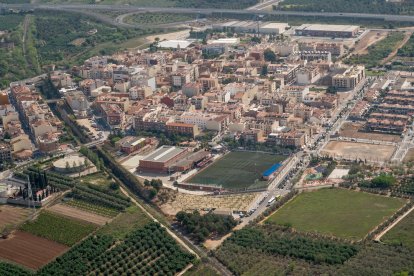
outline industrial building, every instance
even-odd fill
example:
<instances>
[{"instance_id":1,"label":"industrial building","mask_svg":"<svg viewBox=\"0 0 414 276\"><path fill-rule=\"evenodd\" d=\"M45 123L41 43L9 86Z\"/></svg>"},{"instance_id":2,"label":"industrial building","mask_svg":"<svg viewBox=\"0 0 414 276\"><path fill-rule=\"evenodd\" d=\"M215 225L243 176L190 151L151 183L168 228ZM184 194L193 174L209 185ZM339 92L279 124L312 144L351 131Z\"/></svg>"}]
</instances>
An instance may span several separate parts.
<instances>
[{"instance_id":1,"label":"industrial building","mask_svg":"<svg viewBox=\"0 0 414 276\"><path fill-rule=\"evenodd\" d=\"M339 25L317 24L303 24L295 29L295 34L301 36L329 37L340 38L350 38L356 36L360 30L360 26L348 25Z\"/></svg>"},{"instance_id":2,"label":"industrial building","mask_svg":"<svg viewBox=\"0 0 414 276\"><path fill-rule=\"evenodd\" d=\"M289 27L288 23L269 22L263 23L259 21L230 21L230 22L215 24L212 25L212 29L218 31L239 33L252 33L273 34L277 35L284 33Z\"/></svg>"},{"instance_id":3,"label":"industrial building","mask_svg":"<svg viewBox=\"0 0 414 276\"><path fill-rule=\"evenodd\" d=\"M188 152L187 148L171 146L166 146L164 145L159 148L144 158L139 161L139 165L137 169L140 171L154 172L165 173L171 172L173 168L172 167L176 162L184 157Z\"/></svg>"}]
</instances>

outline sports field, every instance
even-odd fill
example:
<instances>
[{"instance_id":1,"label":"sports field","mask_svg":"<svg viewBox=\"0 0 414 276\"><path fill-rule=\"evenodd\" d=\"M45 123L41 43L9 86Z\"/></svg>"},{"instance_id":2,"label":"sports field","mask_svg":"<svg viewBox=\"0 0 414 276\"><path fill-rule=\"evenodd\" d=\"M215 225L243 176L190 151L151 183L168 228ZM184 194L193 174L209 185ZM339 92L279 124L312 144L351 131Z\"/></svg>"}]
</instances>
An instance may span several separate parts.
<instances>
[{"instance_id":1,"label":"sports field","mask_svg":"<svg viewBox=\"0 0 414 276\"><path fill-rule=\"evenodd\" d=\"M338 237L358 240L362 238L385 219L395 213L398 209L402 207L405 201L401 199L387 197L366 193L342 189L322 189L314 192L305 192L300 194L273 214L266 222L286 225L290 225L294 228L300 231L311 232L318 232L324 234L338 236Z\"/></svg>"},{"instance_id":2,"label":"sports field","mask_svg":"<svg viewBox=\"0 0 414 276\"><path fill-rule=\"evenodd\" d=\"M216 185L228 189L249 189L262 188L267 186L267 181L261 181L262 174L273 165L281 162L287 158L286 156L275 155L266 153L252 152L231 152L226 155L191 178L186 182L191 183L207 185Z\"/></svg>"}]
</instances>

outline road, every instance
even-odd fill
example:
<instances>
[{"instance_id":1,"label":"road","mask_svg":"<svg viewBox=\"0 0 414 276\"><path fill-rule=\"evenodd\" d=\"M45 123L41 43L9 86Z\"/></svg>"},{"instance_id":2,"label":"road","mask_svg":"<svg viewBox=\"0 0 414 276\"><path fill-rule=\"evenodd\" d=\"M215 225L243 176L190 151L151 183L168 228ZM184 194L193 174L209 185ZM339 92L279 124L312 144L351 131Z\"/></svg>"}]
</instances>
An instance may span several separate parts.
<instances>
[{"instance_id":1,"label":"road","mask_svg":"<svg viewBox=\"0 0 414 276\"><path fill-rule=\"evenodd\" d=\"M143 7L128 5L99 5L77 4L0 4L0 7L7 8L23 9L27 10L36 9L51 10L70 11L86 13L87 12L93 13L101 11L116 11L135 12L139 11L154 12L183 13L207 14L216 13L244 14L251 15L255 15L259 14L264 15L274 15L297 16L324 17L336 17L360 19L373 19L400 22L414 22L414 16L404 15L378 14L356 13L324 12L312 12L290 11L256 10L257 9L249 10L217 9L205 8L201 9L195 8L170 8L148 7Z\"/></svg>"}]
</instances>

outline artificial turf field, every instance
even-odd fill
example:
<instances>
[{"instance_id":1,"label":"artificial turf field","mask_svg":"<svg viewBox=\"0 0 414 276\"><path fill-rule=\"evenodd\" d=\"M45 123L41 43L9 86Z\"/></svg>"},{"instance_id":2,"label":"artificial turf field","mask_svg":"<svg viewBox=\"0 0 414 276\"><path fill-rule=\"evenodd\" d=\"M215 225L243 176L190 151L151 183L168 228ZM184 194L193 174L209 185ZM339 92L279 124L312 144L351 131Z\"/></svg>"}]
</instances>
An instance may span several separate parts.
<instances>
[{"instance_id":1,"label":"artificial turf field","mask_svg":"<svg viewBox=\"0 0 414 276\"><path fill-rule=\"evenodd\" d=\"M217 185L230 190L262 188L267 186L268 182L260 180L263 173L273 165L281 162L287 158L286 156L275 155L266 153L254 152L230 152L188 180L186 181L190 183L208 185Z\"/></svg>"},{"instance_id":2,"label":"artificial turf field","mask_svg":"<svg viewBox=\"0 0 414 276\"><path fill-rule=\"evenodd\" d=\"M290 225L297 230L307 232L313 232L345 238L357 240L361 239L386 218L393 214L404 205L405 201L401 199L386 197L362 192L358 192L344 189L323 189L313 192L305 192L300 194L277 211L265 222L270 223L275 223L283 225Z\"/></svg>"}]
</instances>

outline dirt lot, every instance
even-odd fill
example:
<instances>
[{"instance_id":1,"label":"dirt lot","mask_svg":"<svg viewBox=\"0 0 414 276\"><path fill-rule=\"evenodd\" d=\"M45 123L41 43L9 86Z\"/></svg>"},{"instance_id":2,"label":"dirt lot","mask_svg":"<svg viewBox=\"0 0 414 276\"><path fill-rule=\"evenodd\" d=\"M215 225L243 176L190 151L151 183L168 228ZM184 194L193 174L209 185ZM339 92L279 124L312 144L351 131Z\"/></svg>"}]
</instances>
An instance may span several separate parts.
<instances>
[{"instance_id":1,"label":"dirt lot","mask_svg":"<svg viewBox=\"0 0 414 276\"><path fill-rule=\"evenodd\" d=\"M107 217L106 217L95 214L82 210L65 205L61 204L57 204L47 209L50 211L58 214L77 219L92 223L99 225L104 225L112 219Z\"/></svg>"},{"instance_id":2,"label":"dirt lot","mask_svg":"<svg viewBox=\"0 0 414 276\"><path fill-rule=\"evenodd\" d=\"M394 142L400 142L402 138L398 135L386 134L378 133L366 132L362 131L364 126L363 123L352 123L348 122L343 124L339 132L340 136L345 137L360 139L365 139L381 141Z\"/></svg>"},{"instance_id":3,"label":"dirt lot","mask_svg":"<svg viewBox=\"0 0 414 276\"><path fill-rule=\"evenodd\" d=\"M28 218L30 211L29 209L25 208L8 205L3 205L1 206L0 207L0 229L7 225L16 225L21 223Z\"/></svg>"},{"instance_id":4,"label":"dirt lot","mask_svg":"<svg viewBox=\"0 0 414 276\"><path fill-rule=\"evenodd\" d=\"M414 148L410 148L412 149L409 149L403 160L403 162L410 162L414 161Z\"/></svg>"},{"instance_id":5,"label":"dirt lot","mask_svg":"<svg viewBox=\"0 0 414 276\"><path fill-rule=\"evenodd\" d=\"M248 211L249 207L254 201L258 199L260 193L251 193L228 195L207 196L186 194L180 193L175 193L174 195L170 195L170 200L160 206L163 212L168 215L174 215L178 212L182 210L190 211L195 210L200 210L204 208L213 208L228 209L240 211Z\"/></svg>"},{"instance_id":6,"label":"dirt lot","mask_svg":"<svg viewBox=\"0 0 414 276\"><path fill-rule=\"evenodd\" d=\"M384 31L369 31L368 33L364 35L360 41L355 45L355 49L352 54L359 55L367 54L368 52L367 48L375 43L376 43L383 39L387 36L388 32Z\"/></svg>"},{"instance_id":7,"label":"dirt lot","mask_svg":"<svg viewBox=\"0 0 414 276\"><path fill-rule=\"evenodd\" d=\"M360 159L369 161L380 162L389 161L391 158L395 150L395 146L385 145L380 145L361 143L352 142L336 141L330 141L324 148L321 152L321 154L326 155L337 157L341 157L352 160L356 159Z\"/></svg>"},{"instance_id":8,"label":"dirt lot","mask_svg":"<svg viewBox=\"0 0 414 276\"><path fill-rule=\"evenodd\" d=\"M55 242L44 239L25 232L16 231L12 236L4 240L0 240L0 258L2 258L17 263L32 269L37 269L45 265L66 251L68 247Z\"/></svg>"}]
</instances>

